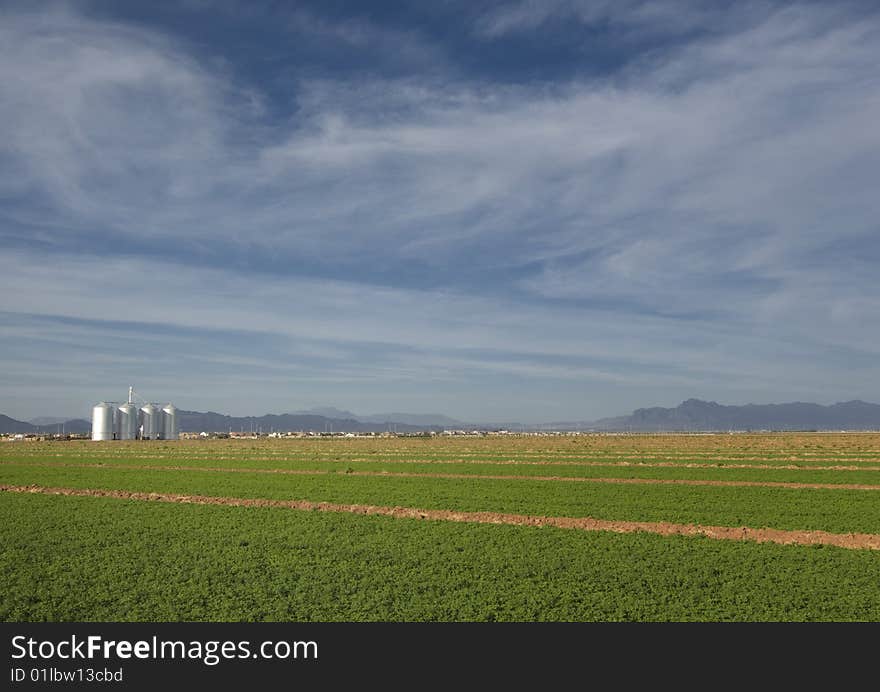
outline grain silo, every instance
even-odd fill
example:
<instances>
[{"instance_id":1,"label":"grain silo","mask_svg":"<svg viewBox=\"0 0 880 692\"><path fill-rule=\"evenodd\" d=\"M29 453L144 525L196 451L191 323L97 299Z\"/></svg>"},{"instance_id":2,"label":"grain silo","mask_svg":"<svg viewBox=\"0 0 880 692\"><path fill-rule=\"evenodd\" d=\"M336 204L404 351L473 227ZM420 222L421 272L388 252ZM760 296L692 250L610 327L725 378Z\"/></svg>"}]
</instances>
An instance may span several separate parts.
<instances>
[{"instance_id":1,"label":"grain silo","mask_svg":"<svg viewBox=\"0 0 880 692\"><path fill-rule=\"evenodd\" d=\"M119 406L117 410L117 439L124 440L132 440L137 439L138 433L138 408L130 401Z\"/></svg>"},{"instance_id":2,"label":"grain silo","mask_svg":"<svg viewBox=\"0 0 880 692\"><path fill-rule=\"evenodd\" d=\"M153 404L147 404L140 409L141 413L142 428L141 435L142 439L151 439L149 440L159 439L162 435L163 430L162 421L162 412L160 408Z\"/></svg>"},{"instance_id":3,"label":"grain silo","mask_svg":"<svg viewBox=\"0 0 880 692\"><path fill-rule=\"evenodd\" d=\"M115 409L113 405L103 402L93 406L92 421L92 440L98 441L111 440L115 439L115 427L114 423Z\"/></svg>"},{"instance_id":4,"label":"grain silo","mask_svg":"<svg viewBox=\"0 0 880 692\"><path fill-rule=\"evenodd\" d=\"M179 432L176 407L169 403L162 409L163 439L168 440L175 440L179 439Z\"/></svg>"}]
</instances>

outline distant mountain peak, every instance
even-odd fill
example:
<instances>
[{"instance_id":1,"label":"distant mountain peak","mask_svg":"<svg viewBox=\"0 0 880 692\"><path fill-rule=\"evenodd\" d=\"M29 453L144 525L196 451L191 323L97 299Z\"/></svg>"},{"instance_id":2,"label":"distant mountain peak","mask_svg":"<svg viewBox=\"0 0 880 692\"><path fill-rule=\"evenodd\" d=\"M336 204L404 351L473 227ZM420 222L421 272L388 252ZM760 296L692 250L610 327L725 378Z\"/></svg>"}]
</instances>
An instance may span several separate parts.
<instances>
[{"instance_id":1,"label":"distant mountain peak","mask_svg":"<svg viewBox=\"0 0 880 692\"><path fill-rule=\"evenodd\" d=\"M323 406L321 407L315 407L304 410L298 410L291 413L291 415L314 415L323 416L328 418L345 419L357 420L361 417L351 411L339 409L331 406Z\"/></svg>"},{"instance_id":2,"label":"distant mountain peak","mask_svg":"<svg viewBox=\"0 0 880 692\"><path fill-rule=\"evenodd\" d=\"M694 408L720 408L723 406L714 401L708 401L695 398L689 398L681 403L677 408L681 409Z\"/></svg>"}]
</instances>

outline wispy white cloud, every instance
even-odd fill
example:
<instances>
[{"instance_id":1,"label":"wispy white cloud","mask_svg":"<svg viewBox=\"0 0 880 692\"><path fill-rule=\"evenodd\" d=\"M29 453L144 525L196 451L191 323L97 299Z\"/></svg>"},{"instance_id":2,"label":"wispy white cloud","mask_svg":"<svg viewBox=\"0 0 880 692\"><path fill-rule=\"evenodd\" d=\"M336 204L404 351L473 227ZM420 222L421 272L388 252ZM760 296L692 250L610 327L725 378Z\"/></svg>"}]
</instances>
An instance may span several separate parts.
<instances>
[{"instance_id":1,"label":"wispy white cloud","mask_svg":"<svg viewBox=\"0 0 880 692\"><path fill-rule=\"evenodd\" d=\"M136 260L113 261L63 257L52 267L34 255L14 254L0 258L0 271L18 290L0 300L9 329L4 338L6 358L0 360L9 392L28 387L19 377L55 379L64 389L64 371L91 372L95 384L140 377L195 408L202 384L216 391L218 378L230 384L250 378L249 392L274 380L280 391L272 394L294 408L305 400L321 400L322 387L355 390L370 410L415 389L439 387L481 388L499 377L513 378L536 391L580 384L594 394L612 397L647 386L677 392L720 387L728 391L797 391L799 380L831 387L854 386L872 370L876 348L847 345L858 359L849 373L814 371L830 345L815 341L796 343L777 333L741 333L736 326L642 315L622 320L617 312L560 306L545 308L450 293L377 288L348 282L230 275L217 270L176 267L173 272L164 262ZM478 417L491 393L458 404L458 410ZM252 400L237 389L218 398L232 411ZM528 414L529 401L505 401L502 408L516 418ZM585 415L599 416L605 411L601 400L581 405ZM33 323L30 314L52 319L60 314L75 324ZM570 393L559 397L557 414L574 405ZM121 330L116 320L130 320L138 329ZM31 343L57 342L42 354ZM162 282L148 281L161 274Z\"/></svg>"},{"instance_id":2,"label":"wispy white cloud","mask_svg":"<svg viewBox=\"0 0 880 692\"><path fill-rule=\"evenodd\" d=\"M742 23L755 12L766 11L770 2L739 2L734 11L710 0L666 0L662 3L648 0L519 0L502 4L481 14L475 24L475 35L490 39L496 39L535 31L552 22L571 22L588 27L610 25L621 31L637 31L642 34L682 34L695 29L713 28L717 30Z\"/></svg>"},{"instance_id":3,"label":"wispy white cloud","mask_svg":"<svg viewBox=\"0 0 880 692\"><path fill-rule=\"evenodd\" d=\"M0 172L0 186L12 192L45 198L38 215L26 209L18 213L28 221L80 229L86 227L140 234L180 230L163 228L169 205L184 207L221 187L230 168L235 166L236 152L231 146L231 120L252 116L255 102L246 91L231 86L222 75L210 72L159 35L121 25L84 19L70 12L58 12L6 15L0 25L0 80L3 84L0 114L8 130L0 145L6 161Z\"/></svg>"}]
</instances>

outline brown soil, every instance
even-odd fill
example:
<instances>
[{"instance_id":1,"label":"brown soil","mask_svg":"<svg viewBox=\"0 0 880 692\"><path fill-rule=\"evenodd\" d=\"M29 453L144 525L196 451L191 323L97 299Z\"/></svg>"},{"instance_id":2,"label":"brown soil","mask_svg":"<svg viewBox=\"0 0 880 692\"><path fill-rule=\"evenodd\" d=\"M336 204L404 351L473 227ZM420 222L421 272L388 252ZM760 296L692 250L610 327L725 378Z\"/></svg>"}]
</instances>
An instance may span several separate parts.
<instances>
[{"instance_id":1,"label":"brown soil","mask_svg":"<svg viewBox=\"0 0 880 692\"><path fill-rule=\"evenodd\" d=\"M557 528L624 533L646 532L662 535L703 536L715 539L769 542L787 545L827 545L850 549L880 550L880 535L859 533L836 534L823 531L800 531L762 528L710 526L664 522L639 522L604 520L586 517L582 518L533 516L484 512L467 512L320 502L304 500L279 500L213 497L162 493L149 493L112 490L41 487L36 485L20 486L0 484L0 491L77 496L108 497L132 500L252 507L264 507L388 516L402 518Z\"/></svg>"},{"instance_id":2,"label":"brown soil","mask_svg":"<svg viewBox=\"0 0 880 692\"><path fill-rule=\"evenodd\" d=\"M117 465L100 463L90 464L71 464L48 462L20 464L26 466L83 468L100 468L171 471L222 473L245 473L312 476L319 475L343 475L365 477L389 477L491 480L520 480L597 483L737 487L772 487L796 489L827 489L880 491L880 485L835 483L809 483L778 481L750 481L698 479L668 479L600 477L539 476L507 474L503 475L367 471L351 471L339 472L304 469L272 469L162 465Z\"/></svg>"}]
</instances>

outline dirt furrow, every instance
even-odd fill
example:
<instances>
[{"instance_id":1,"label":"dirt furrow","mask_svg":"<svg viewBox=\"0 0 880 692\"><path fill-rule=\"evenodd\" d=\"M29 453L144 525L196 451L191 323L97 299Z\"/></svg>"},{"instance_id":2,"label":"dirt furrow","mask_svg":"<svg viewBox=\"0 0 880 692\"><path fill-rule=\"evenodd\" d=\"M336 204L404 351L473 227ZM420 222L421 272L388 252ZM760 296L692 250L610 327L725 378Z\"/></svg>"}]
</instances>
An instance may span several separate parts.
<instances>
[{"instance_id":1,"label":"dirt furrow","mask_svg":"<svg viewBox=\"0 0 880 692\"><path fill-rule=\"evenodd\" d=\"M665 522L643 522L564 517L533 516L487 512L473 512L319 502L304 500L279 500L219 497L162 493L151 493L111 490L12 485L0 484L0 491L11 492L88 497L106 497L130 500L243 507L262 507L386 516L400 518L523 526L551 527L589 531L607 531L621 533L645 532L661 535L703 536L721 540L738 540L776 543L786 545L827 545L850 549L880 550L880 535L860 533L837 534L818 530L808 531L742 527L711 526Z\"/></svg>"}]
</instances>

